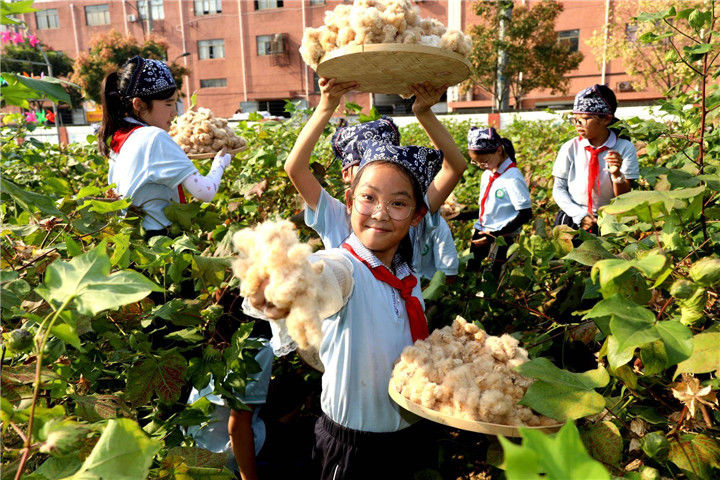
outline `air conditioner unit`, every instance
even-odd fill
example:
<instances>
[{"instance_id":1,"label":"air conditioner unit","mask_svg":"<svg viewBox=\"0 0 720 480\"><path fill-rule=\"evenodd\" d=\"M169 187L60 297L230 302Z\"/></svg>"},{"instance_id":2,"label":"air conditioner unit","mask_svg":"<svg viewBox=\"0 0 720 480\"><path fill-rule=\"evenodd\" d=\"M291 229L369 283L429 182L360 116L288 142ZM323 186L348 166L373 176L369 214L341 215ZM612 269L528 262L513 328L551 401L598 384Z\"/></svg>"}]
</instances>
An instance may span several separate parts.
<instances>
[{"instance_id":1,"label":"air conditioner unit","mask_svg":"<svg viewBox=\"0 0 720 480\"><path fill-rule=\"evenodd\" d=\"M129 22L133 23L137 21L137 16L134 14L129 14L127 17L128 22Z\"/></svg>"},{"instance_id":2,"label":"air conditioner unit","mask_svg":"<svg viewBox=\"0 0 720 480\"><path fill-rule=\"evenodd\" d=\"M281 33L275 33L270 43L270 53L273 55L279 55L285 53L285 48L284 44L285 34Z\"/></svg>"},{"instance_id":3,"label":"air conditioner unit","mask_svg":"<svg viewBox=\"0 0 720 480\"><path fill-rule=\"evenodd\" d=\"M631 92L636 90L634 89L631 81L623 81L617 83L617 90L621 92Z\"/></svg>"}]
</instances>

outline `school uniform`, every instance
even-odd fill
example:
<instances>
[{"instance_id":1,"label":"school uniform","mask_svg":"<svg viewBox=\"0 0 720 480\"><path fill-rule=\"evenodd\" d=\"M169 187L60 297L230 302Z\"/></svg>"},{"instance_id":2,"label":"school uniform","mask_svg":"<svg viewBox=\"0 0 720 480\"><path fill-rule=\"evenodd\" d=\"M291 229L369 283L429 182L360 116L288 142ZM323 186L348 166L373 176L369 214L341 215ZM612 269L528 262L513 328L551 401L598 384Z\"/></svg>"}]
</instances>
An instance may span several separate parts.
<instances>
[{"instance_id":1,"label":"school uniform","mask_svg":"<svg viewBox=\"0 0 720 480\"><path fill-rule=\"evenodd\" d=\"M439 210L433 214L428 213L423 218L418 226L410 228L409 234L413 248L413 269L422 278L432 278L436 271L443 271L447 276L458 275L458 256L452 235ZM324 189L322 189L315 210L305 206L304 218L306 225L315 230L321 238L325 248L338 248L351 233L351 227L346 205L333 197Z\"/></svg>"},{"instance_id":2,"label":"school uniform","mask_svg":"<svg viewBox=\"0 0 720 480\"><path fill-rule=\"evenodd\" d=\"M586 147L594 148L587 139L577 137L568 141L561 146L553 167L553 175L555 179L553 190L553 197L565 218L560 214L556 220L556 224L568 224L578 229L581 220L590 213L588 206L588 170L591 157L591 153ZM598 162L599 172L596 185L592 190L592 215L597 215L598 208L608 204L614 196L613 183L610 173L606 171L605 159L609 150L617 151L623 160L620 170L627 179L632 180L639 178L639 167L636 150L632 142L617 137L616 133L610 129L610 134L607 140L599 147L602 151L598 153Z\"/></svg>"},{"instance_id":3,"label":"school uniform","mask_svg":"<svg viewBox=\"0 0 720 480\"><path fill-rule=\"evenodd\" d=\"M498 167L496 173L486 169L481 176L479 203L480 208L479 217L474 226L473 240L481 237L480 232L486 231L494 234L519 232L520 224L511 232L503 232L518 216L520 211L531 208L530 193L522 173L510 158L506 158ZM471 245L471 252L475 256L468 264L468 270L474 270L478 269L482 260L488 256L493 242L489 242L486 246L480 246ZM496 275L506 258L507 249L513 242L513 237L507 234L504 238L507 245L503 246L498 246L494 264Z\"/></svg>"},{"instance_id":4,"label":"school uniform","mask_svg":"<svg viewBox=\"0 0 720 480\"><path fill-rule=\"evenodd\" d=\"M142 224L147 231L161 231L171 225L171 221L164 215L164 209L172 202L185 202L181 183L198 170L183 151L164 129L135 122L135 127L113 137L113 151L110 158L108 182L115 185L115 190L121 197L131 197L132 204L142 209L144 216Z\"/></svg>"}]
</instances>

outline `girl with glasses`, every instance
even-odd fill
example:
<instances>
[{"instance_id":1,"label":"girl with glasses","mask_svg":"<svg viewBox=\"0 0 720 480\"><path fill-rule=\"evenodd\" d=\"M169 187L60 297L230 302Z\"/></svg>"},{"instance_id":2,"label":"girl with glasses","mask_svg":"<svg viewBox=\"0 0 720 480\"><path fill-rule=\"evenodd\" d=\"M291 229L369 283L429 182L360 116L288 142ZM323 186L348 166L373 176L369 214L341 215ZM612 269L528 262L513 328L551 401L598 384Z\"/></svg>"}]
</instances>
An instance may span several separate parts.
<instances>
[{"instance_id":1,"label":"girl with glasses","mask_svg":"<svg viewBox=\"0 0 720 480\"><path fill-rule=\"evenodd\" d=\"M608 127L617 121L614 115L617 107L617 102L614 92L605 85L594 85L576 94L571 120L579 136L564 143L560 149L553 168L554 183L553 196L560 210L555 221L555 225L568 225L575 229L581 229L598 234L597 211L614 197L630 191L633 180L639 178L639 167L635 147L628 139L620 138L615 130Z\"/></svg>"},{"instance_id":2,"label":"girl with glasses","mask_svg":"<svg viewBox=\"0 0 720 480\"><path fill-rule=\"evenodd\" d=\"M510 140L499 136L494 128L480 129L473 127L468 131L468 153L472 162L484 170L481 179L479 205L479 217L475 224L470 250L474 257L468 262L468 270L479 270L483 259L490 256L493 261L491 270L498 279L507 257L508 248L513 242L513 238L532 216L530 195L525 179L516 165L514 148ZM496 245L494 240L499 237L504 237L505 245Z\"/></svg>"},{"instance_id":3,"label":"girl with glasses","mask_svg":"<svg viewBox=\"0 0 720 480\"><path fill-rule=\"evenodd\" d=\"M418 462L431 457L421 449L428 446L413 419L389 398L388 385L394 363L405 347L429 335L418 278L412 270L412 247L409 236L410 228L419 224L427 209L437 209L456 184L462 171L449 177L437 173L446 167L442 159L462 160L462 155L449 134L436 119L427 121L433 131L436 144L444 151L414 146L401 147L394 144L370 139L361 149L362 155L346 197L344 212L349 219L351 232L338 249L330 249L317 254L326 262L333 262L332 270L345 272L336 277L351 277L351 286L342 291L349 292L341 308L322 322L323 338L319 347L319 354L325 369L322 380L321 406L323 414L316 422L314 456L320 470L319 478L409 478ZM321 79L321 102L301 133L286 165L286 169L299 192L311 209L316 209L323 189L308 168L308 158L322 131L345 93L355 87L354 83L338 83L333 80ZM270 311L276 319L285 315L258 295L249 301L246 313L262 318L261 310ZM293 160L301 159L302 169ZM415 93L425 96L426 89Z\"/></svg>"}]
</instances>

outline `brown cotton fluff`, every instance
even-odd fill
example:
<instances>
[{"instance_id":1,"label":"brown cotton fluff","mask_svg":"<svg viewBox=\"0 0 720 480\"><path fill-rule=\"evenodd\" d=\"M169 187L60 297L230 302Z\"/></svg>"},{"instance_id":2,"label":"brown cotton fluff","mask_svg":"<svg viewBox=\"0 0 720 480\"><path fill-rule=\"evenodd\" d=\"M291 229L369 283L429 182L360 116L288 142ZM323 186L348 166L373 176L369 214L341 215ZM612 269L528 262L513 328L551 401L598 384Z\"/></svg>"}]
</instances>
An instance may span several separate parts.
<instances>
[{"instance_id":1,"label":"brown cotton fluff","mask_svg":"<svg viewBox=\"0 0 720 480\"><path fill-rule=\"evenodd\" d=\"M435 19L424 19L420 17L419 10L411 0L354 0L353 5L339 4L332 10L326 11L323 24L317 28L305 28L300 49L301 55L306 64L316 69L323 56L332 51L350 45L389 43L420 44L437 47L468 56L472 49L472 41L469 36L458 30L447 30L443 23Z\"/></svg>"},{"instance_id":2,"label":"brown cotton fluff","mask_svg":"<svg viewBox=\"0 0 720 480\"><path fill-rule=\"evenodd\" d=\"M330 258L320 259L311 263L309 258L313 251L310 246L299 241L294 224L286 220L265 222L253 227L238 231L233 237L233 243L238 256L233 264L234 274L239 278L241 295L249 298L256 294L264 281L268 281L264 291L266 301L281 309L290 310L285 322L288 333L301 349L319 346L322 337L321 326L322 319L340 309L351 287L351 279L343 278L344 272L332 269Z\"/></svg>"},{"instance_id":3,"label":"brown cotton fluff","mask_svg":"<svg viewBox=\"0 0 720 480\"><path fill-rule=\"evenodd\" d=\"M174 120L168 133L183 150L187 154L200 154L215 153L224 148L228 150L233 150L246 146L245 140L236 134L226 119L215 117L210 109L200 107L196 110L191 109Z\"/></svg>"},{"instance_id":4,"label":"brown cotton fluff","mask_svg":"<svg viewBox=\"0 0 720 480\"><path fill-rule=\"evenodd\" d=\"M405 348L395 365L389 386L412 402L448 415L469 420L516 426L537 426L555 424L554 420L538 415L527 407L518 405L532 381L516 372L514 367L528 361L527 353L513 336L505 334L500 337L490 336L475 325L457 316L452 325L436 330L426 340L419 340L413 345Z\"/></svg>"}]
</instances>

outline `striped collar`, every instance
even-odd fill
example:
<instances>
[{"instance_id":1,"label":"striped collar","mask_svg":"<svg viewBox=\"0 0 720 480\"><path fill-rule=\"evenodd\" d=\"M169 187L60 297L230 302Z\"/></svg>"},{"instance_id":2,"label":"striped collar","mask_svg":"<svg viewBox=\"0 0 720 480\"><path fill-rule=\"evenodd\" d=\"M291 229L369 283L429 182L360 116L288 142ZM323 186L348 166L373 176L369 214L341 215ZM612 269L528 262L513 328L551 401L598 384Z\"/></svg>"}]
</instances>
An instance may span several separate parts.
<instances>
[{"instance_id":1,"label":"striped collar","mask_svg":"<svg viewBox=\"0 0 720 480\"><path fill-rule=\"evenodd\" d=\"M350 245L358 256L369 264L373 269L384 265L370 250L365 247L353 232L345 241L345 242ZM400 256L396 254L392 263L392 269L397 278L402 279L412 274L409 266L406 262L402 260Z\"/></svg>"}]
</instances>

